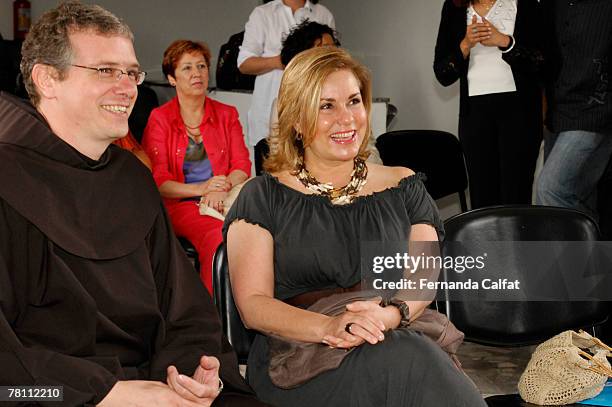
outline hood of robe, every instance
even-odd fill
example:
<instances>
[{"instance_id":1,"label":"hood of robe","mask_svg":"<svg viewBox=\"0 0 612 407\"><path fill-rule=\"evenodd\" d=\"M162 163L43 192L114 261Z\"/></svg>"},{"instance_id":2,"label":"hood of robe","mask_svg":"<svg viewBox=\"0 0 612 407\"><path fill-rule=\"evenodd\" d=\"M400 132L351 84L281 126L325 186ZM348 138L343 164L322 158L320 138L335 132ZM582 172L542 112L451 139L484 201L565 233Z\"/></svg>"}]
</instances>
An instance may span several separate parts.
<instances>
[{"instance_id":1,"label":"hood of robe","mask_svg":"<svg viewBox=\"0 0 612 407\"><path fill-rule=\"evenodd\" d=\"M0 93L0 197L25 218L38 228L53 242L68 252L81 257L103 260L121 257L134 251L147 235L160 211L161 199L149 171L130 153L111 144L97 161L86 157L53 133L46 121L30 103L4 93Z\"/></svg>"}]
</instances>

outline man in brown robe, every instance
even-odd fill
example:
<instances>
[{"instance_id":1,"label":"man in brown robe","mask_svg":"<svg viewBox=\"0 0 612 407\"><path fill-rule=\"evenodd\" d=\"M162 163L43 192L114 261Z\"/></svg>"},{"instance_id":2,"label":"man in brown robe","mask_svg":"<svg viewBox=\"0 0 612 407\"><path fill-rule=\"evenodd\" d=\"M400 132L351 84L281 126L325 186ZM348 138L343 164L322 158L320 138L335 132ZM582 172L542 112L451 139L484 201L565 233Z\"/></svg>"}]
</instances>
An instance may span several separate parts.
<instances>
[{"instance_id":1,"label":"man in brown robe","mask_svg":"<svg viewBox=\"0 0 612 407\"><path fill-rule=\"evenodd\" d=\"M68 2L44 14L31 30L23 47L22 73L32 104L0 94L0 385L63 386L63 406L89 405L114 406L261 406L239 374L236 357L221 332L221 326L214 306L175 238L151 175L131 154L110 143L128 133L128 117L137 95L137 85L143 78L134 51L132 33L125 24L101 7Z\"/></svg>"}]
</instances>

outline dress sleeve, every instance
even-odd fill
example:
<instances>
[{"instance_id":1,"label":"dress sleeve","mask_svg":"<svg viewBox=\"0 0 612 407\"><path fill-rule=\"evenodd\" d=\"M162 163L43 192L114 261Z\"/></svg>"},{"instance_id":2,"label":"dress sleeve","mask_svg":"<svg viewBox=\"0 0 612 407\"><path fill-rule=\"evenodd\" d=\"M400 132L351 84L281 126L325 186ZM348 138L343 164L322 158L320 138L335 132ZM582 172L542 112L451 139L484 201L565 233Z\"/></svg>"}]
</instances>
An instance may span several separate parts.
<instances>
[{"instance_id":1,"label":"dress sleeve","mask_svg":"<svg viewBox=\"0 0 612 407\"><path fill-rule=\"evenodd\" d=\"M439 240L443 240L444 232L443 224L440 218L436 204L427 191L423 182L427 177L423 174L419 173L402 180L405 184L404 193L404 201L411 225L420 224L427 224L433 226L436 230Z\"/></svg>"},{"instance_id":2,"label":"dress sleeve","mask_svg":"<svg viewBox=\"0 0 612 407\"><path fill-rule=\"evenodd\" d=\"M223 231L224 240L226 241L227 230L232 223L237 220L244 220L249 223L262 227L274 235L274 227L270 201L270 194L271 182L267 176L258 176L245 184L235 202L226 216Z\"/></svg>"},{"instance_id":3,"label":"dress sleeve","mask_svg":"<svg viewBox=\"0 0 612 407\"><path fill-rule=\"evenodd\" d=\"M444 86L448 86L454 83L464 74L467 69L468 64L467 59L464 58L460 48L460 44L465 34L465 29L466 21L461 22L457 20L462 13L459 13L451 0L446 0L443 6L436 44L434 58L434 73L439 83ZM462 27L461 31L458 27Z\"/></svg>"},{"instance_id":4,"label":"dress sleeve","mask_svg":"<svg viewBox=\"0 0 612 407\"><path fill-rule=\"evenodd\" d=\"M153 177L158 188L165 182L169 180L177 181L170 171L169 162L169 157L167 145L167 140L171 133L170 127L167 121L155 109L150 116L143 134L142 146L151 161Z\"/></svg>"},{"instance_id":5,"label":"dress sleeve","mask_svg":"<svg viewBox=\"0 0 612 407\"><path fill-rule=\"evenodd\" d=\"M245 32L242 45L240 46L240 50L237 59L237 66L240 67L245 60L251 57L259 57L263 55L265 43L265 23L263 13L259 7L256 7L249 17L249 19L245 25Z\"/></svg>"}]
</instances>

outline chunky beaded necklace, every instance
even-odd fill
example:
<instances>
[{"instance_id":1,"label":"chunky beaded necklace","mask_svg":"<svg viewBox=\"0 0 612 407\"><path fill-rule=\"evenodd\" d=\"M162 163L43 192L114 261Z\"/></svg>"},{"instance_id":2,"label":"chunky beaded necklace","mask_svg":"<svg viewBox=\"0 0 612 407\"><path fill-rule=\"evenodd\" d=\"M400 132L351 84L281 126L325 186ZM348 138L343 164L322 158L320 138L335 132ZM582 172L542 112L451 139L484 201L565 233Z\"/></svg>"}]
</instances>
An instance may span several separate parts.
<instances>
[{"instance_id":1,"label":"chunky beaded necklace","mask_svg":"<svg viewBox=\"0 0 612 407\"><path fill-rule=\"evenodd\" d=\"M366 162L357 156L354 160L354 166L349 183L345 187L334 188L331 183L321 183L309 173L304 164L303 159L300 159L298 163L295 176L306 188L317 194L325 196L330 199L331 203L337 205L345 205L353 202L357 196L357 194L367 182L367 175L368 171Z\"/></svg>"}]
</instances>

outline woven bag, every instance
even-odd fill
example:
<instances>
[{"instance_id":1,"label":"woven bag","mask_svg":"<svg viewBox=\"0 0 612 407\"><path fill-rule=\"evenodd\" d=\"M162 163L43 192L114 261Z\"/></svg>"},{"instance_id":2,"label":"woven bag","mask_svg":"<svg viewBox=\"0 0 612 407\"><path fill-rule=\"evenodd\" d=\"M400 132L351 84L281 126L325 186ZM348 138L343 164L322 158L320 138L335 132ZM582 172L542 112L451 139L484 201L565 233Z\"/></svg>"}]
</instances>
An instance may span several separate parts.
<instances>
[{"instance_id":1,"label":"woven bag","mask_svg":"<svg viewBox=\"0 0 612 407\"><path fill-rule=\"evenodd\" d=\"M608 377L612 375L612 370L607 358L612 356L612 349L598 339L584 332L565 331L539 345L534 352L531 359L521 377L518 386L520 395L527 402L540 405L559 405L570 404L594 397L601 392Z\"/></svg>"}]
</instances>

